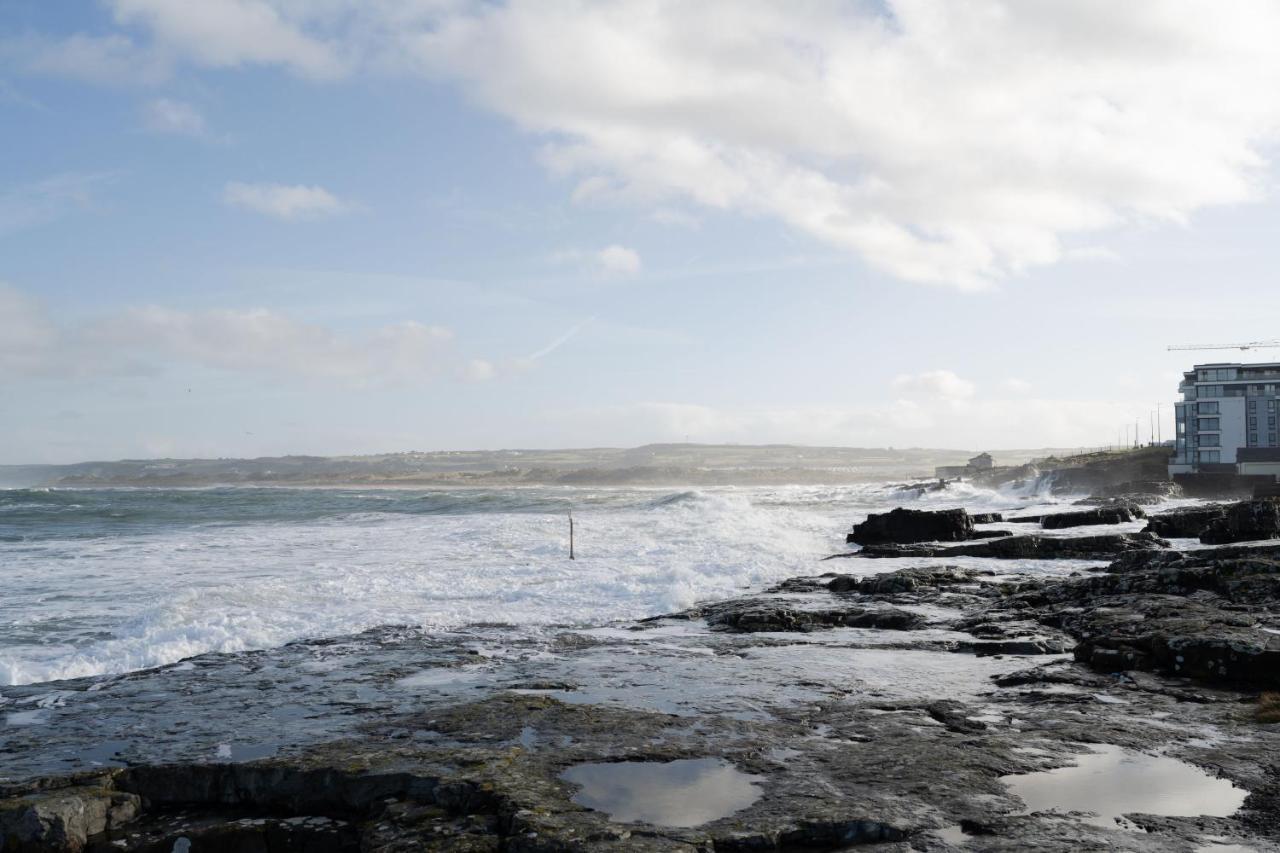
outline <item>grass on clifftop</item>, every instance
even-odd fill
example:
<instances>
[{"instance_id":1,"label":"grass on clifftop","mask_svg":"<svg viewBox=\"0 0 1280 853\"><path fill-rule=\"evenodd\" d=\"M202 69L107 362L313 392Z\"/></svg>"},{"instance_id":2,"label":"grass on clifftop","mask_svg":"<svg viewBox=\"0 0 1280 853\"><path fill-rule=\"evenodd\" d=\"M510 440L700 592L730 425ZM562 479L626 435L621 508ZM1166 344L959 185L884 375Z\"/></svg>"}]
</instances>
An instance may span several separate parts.
<instances>
[{"instance_id":1,"label":"grass on clifftop","mask_svg":"<svg viewBox=\"0 0 1280 853\"><path fill-rule=\"evenodd\" d=\"M1280 693L1274 692L1265 692L1260 695L1255 712L1255 719L1261 723L1280 723Z\"/></svg>"}]
</instances>

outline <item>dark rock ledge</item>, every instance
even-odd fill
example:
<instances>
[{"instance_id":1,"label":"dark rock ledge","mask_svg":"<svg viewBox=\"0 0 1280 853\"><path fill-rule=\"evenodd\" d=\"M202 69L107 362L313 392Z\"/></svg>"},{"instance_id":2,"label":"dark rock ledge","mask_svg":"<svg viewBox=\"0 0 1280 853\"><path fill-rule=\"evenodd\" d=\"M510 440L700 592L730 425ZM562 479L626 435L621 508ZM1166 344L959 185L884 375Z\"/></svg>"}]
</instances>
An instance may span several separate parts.
<instances>
[{"instance_id":1,"label":"dark rock ledge","mask_svg":"<svg viewBox=\"0 0 1280 853\"><path fill-rule=\"evenodd\" d=\"M1080 537L1053 537L1036 535L1016 536L969 544L949 546L933 545L868 545L858 551L836 554L828 558L860 557L865 558L979 557L999 559L1101 559L1132 551L1151 551L1169 547L1169 543L1150 533L1109 534Z\"/></svg>"}]
</instances>

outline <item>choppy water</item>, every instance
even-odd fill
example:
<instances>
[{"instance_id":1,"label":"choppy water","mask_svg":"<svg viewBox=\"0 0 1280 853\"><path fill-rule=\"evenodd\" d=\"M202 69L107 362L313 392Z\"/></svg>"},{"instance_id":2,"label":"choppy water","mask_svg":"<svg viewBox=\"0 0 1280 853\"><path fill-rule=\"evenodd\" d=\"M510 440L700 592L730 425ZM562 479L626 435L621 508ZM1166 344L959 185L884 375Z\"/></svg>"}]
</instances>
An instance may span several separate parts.
<instances>
[{"instance_id":1,"label":"choppy water","mask_svg":"<svg viewBox=\"0 0 1280 853\"><path fill-rule=\"evenodd\" d=\"M881 485L715 489L699 491L541 488L492 490L309 489L73 490L0 490L0 686L132 671L207 652L270 648L296 639L338 636L389 623L442 628L495 622L526 626L598 624L667 612L820 569L815 560L839 548L850 522L910 500L911 506L1003 509L1040 502L1026 495L985 491L960 484L946 492L915 497ZM577 525L577 561L567 560L567 512L572 508Z\"/></svg>"}]
</instances>

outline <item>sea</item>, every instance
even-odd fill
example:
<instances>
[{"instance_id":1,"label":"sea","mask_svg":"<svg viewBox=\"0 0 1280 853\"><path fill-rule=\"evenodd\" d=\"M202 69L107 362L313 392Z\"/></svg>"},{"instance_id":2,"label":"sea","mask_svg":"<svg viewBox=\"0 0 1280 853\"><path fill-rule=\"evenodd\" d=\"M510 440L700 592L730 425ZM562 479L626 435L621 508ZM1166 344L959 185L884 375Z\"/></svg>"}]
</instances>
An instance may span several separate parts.
<instances>
[{"instance_id":1,"label":"sea","mask_svg":"<svg viewBox=\"0 0 1280 853\"><path fill-rule=\"evenodd\" d=\"M74 678L129 673L208 653L271 649L293 641L341 636L390 625L445 631L469 625L502 625L516 632L603 625L657 615L767 587L785 578L828 570L820 558L845 549L844 535L855 520L902 504L925 509L964 505L971 511L1042 508L1060 502L1034 485L993 491L958 482L941 491L921 493L890 484L683 489L599 488L416 489L392 488L15 489L0 491L0 688ZM569 514L573 514L575 559L569 560Z\"/></svg>"}]
</instances>

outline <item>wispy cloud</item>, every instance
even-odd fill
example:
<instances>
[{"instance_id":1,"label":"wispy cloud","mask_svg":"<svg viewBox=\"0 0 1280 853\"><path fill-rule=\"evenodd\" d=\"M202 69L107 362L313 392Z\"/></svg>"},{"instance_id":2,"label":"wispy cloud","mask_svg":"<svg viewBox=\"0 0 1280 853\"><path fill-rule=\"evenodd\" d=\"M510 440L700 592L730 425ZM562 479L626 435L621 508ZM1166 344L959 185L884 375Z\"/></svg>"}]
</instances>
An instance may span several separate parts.
<instances>
[{"instance_id":1,"label":"wispy cloud","mask_svg":"<svg viewBox=\"0 0 1280 853\"><path fill-rule=\"evenodd\" d=\"M223 199L226 204L283 220L295 220L314 219L338 215L348 211L350 207L321 186L266 184L255 184L232 182L226 185L223 192Z\"/></svg>"},{"instance_id":2,"label":"wispy cloud","mask_svg":"<svg viewBox=\"0 0 1280 853\"><path fill-rule=\"evenodd\" d=\"M547 413L544 417L580 446L606 440L623 445L666 441L784 443L843 446L892 447L915 446L981 449L996 447L1017 448L1030 446L1071 447L1097 446L1114 439L1115 425L1133 417L1124 404L1103 400L982 397L966 400L937 399L825 406L767 407L710 406L676 401L654 401Z\"/></svg>"},{"instance_id":3,"label":"wispy cloud","mask_svg":"<svg viewBox=\"0 0 1280 853\"><path fill-rule=\"evenodd\" d=\"M143 117L145 127L152 132L200 137L206 134L206 122L202 113L190 104L166 98L158 98L150 101L144 106Z\"/></svg>"},{"instance_id":4,"label":"wispy cloud","mask_svg":"<svg viewBox=\"0 0 1280 853\"><path fill-rule=\"evenodd\" d=\"M23 229L48 223L76 211L91 208L99 191L118 177L116 173L64 173L0 192L0 236Z\"/></svg>"},{"instance_id":5,"label":"wispy cloud","mask_svg":"<svg viewBox=\"0 0 1280 853\"><path fill-rule=\"evenodd\" d=\"M575 266L587 273L602 278L629 278L639 275L643 266L642 259L636 250L615 243L596 250L570 249L560 250L552 255L553 263Z\"/></svg>"},{"instance_id":6,"label":"wispy cloud","mask_svg":"<svg viewBox=\"0 0 1280 853\"><path fill-rule=\"evenodd\" d=\"M262 0L220 0L216 2L183 3L170 0L110 0L116 20L124 24L143 27L151 33L157 45L197 65L216 68L230 68L253 65L277 65L302 76L322 79L340 77L346 73L347 65L339 46L307 32L302 19L309 16L308 4L275 3ZM348 11L339 4L332 10L341 15Z\"/></svg>"},{"instance_id":7,"label":"wispy cloud","mask_svg":"<svg viewBox=\"0 0 1280 853\"><path fill-rule=\"evenodd\" d=\"M0 282L0 382L27 378L66 379L110 375L151 375L186 366L266 377L336 382L356 386L419 382L452 373L462 363L452 348L453 332L445 327L410 320L382 325L361 331L342 331L328 326L303 322L285 313L263 309L218 309L186 311L152 305L116 311L73 326L60 325L37 299Z\"/></svg>"},{"instance_id":8,"label":"wispy cloud","mask_svg":"<svg viewBox=\"0 0 1280 853\"><path fill-rule=\"evenodd\" d=\"M892 386L895 391L912 396L950 400L963 400L974 396L976 388L973 383L960 377L951 371L942 369L913 374L902 374L893 379Z\"/></svg>"},{"instance_id":9,"label":"wispy cloud","mask_svg":"<svg viewBox=\"0 0 1280 853\"><path fill-rule=\"evenodd\" d=\"M530 365L550 355L568 342L598 318L591 317L571 327L563 334L553 340L543 347L521 359L524 364Z\"/></svg>"},{"instance_id":10,"label":"wispy cloud","mask_svg":"<svg viewBox=\"0 0 1280 853\"><path fill-rule=\"evenodd\" d=\"M24 73L68 78L98 85L119 86L157 84L170 74L169 61L160 53L138 44L130 37L120 34L96 35L79 34L57 37L29 33L21 36L0 38L0 61Z\"/></svg>"},{"instance_id":11,"label":"wispy cloud","mask_svg":"<svg viewBox=\"0 0 1280 853\"><path fill-rule=\"evenodd\" d=\"M42 112L48 112L47 106L35 98L29 95L7 80L0 78L0 102L16 104Z\"/></svg>"}]
</instances>

